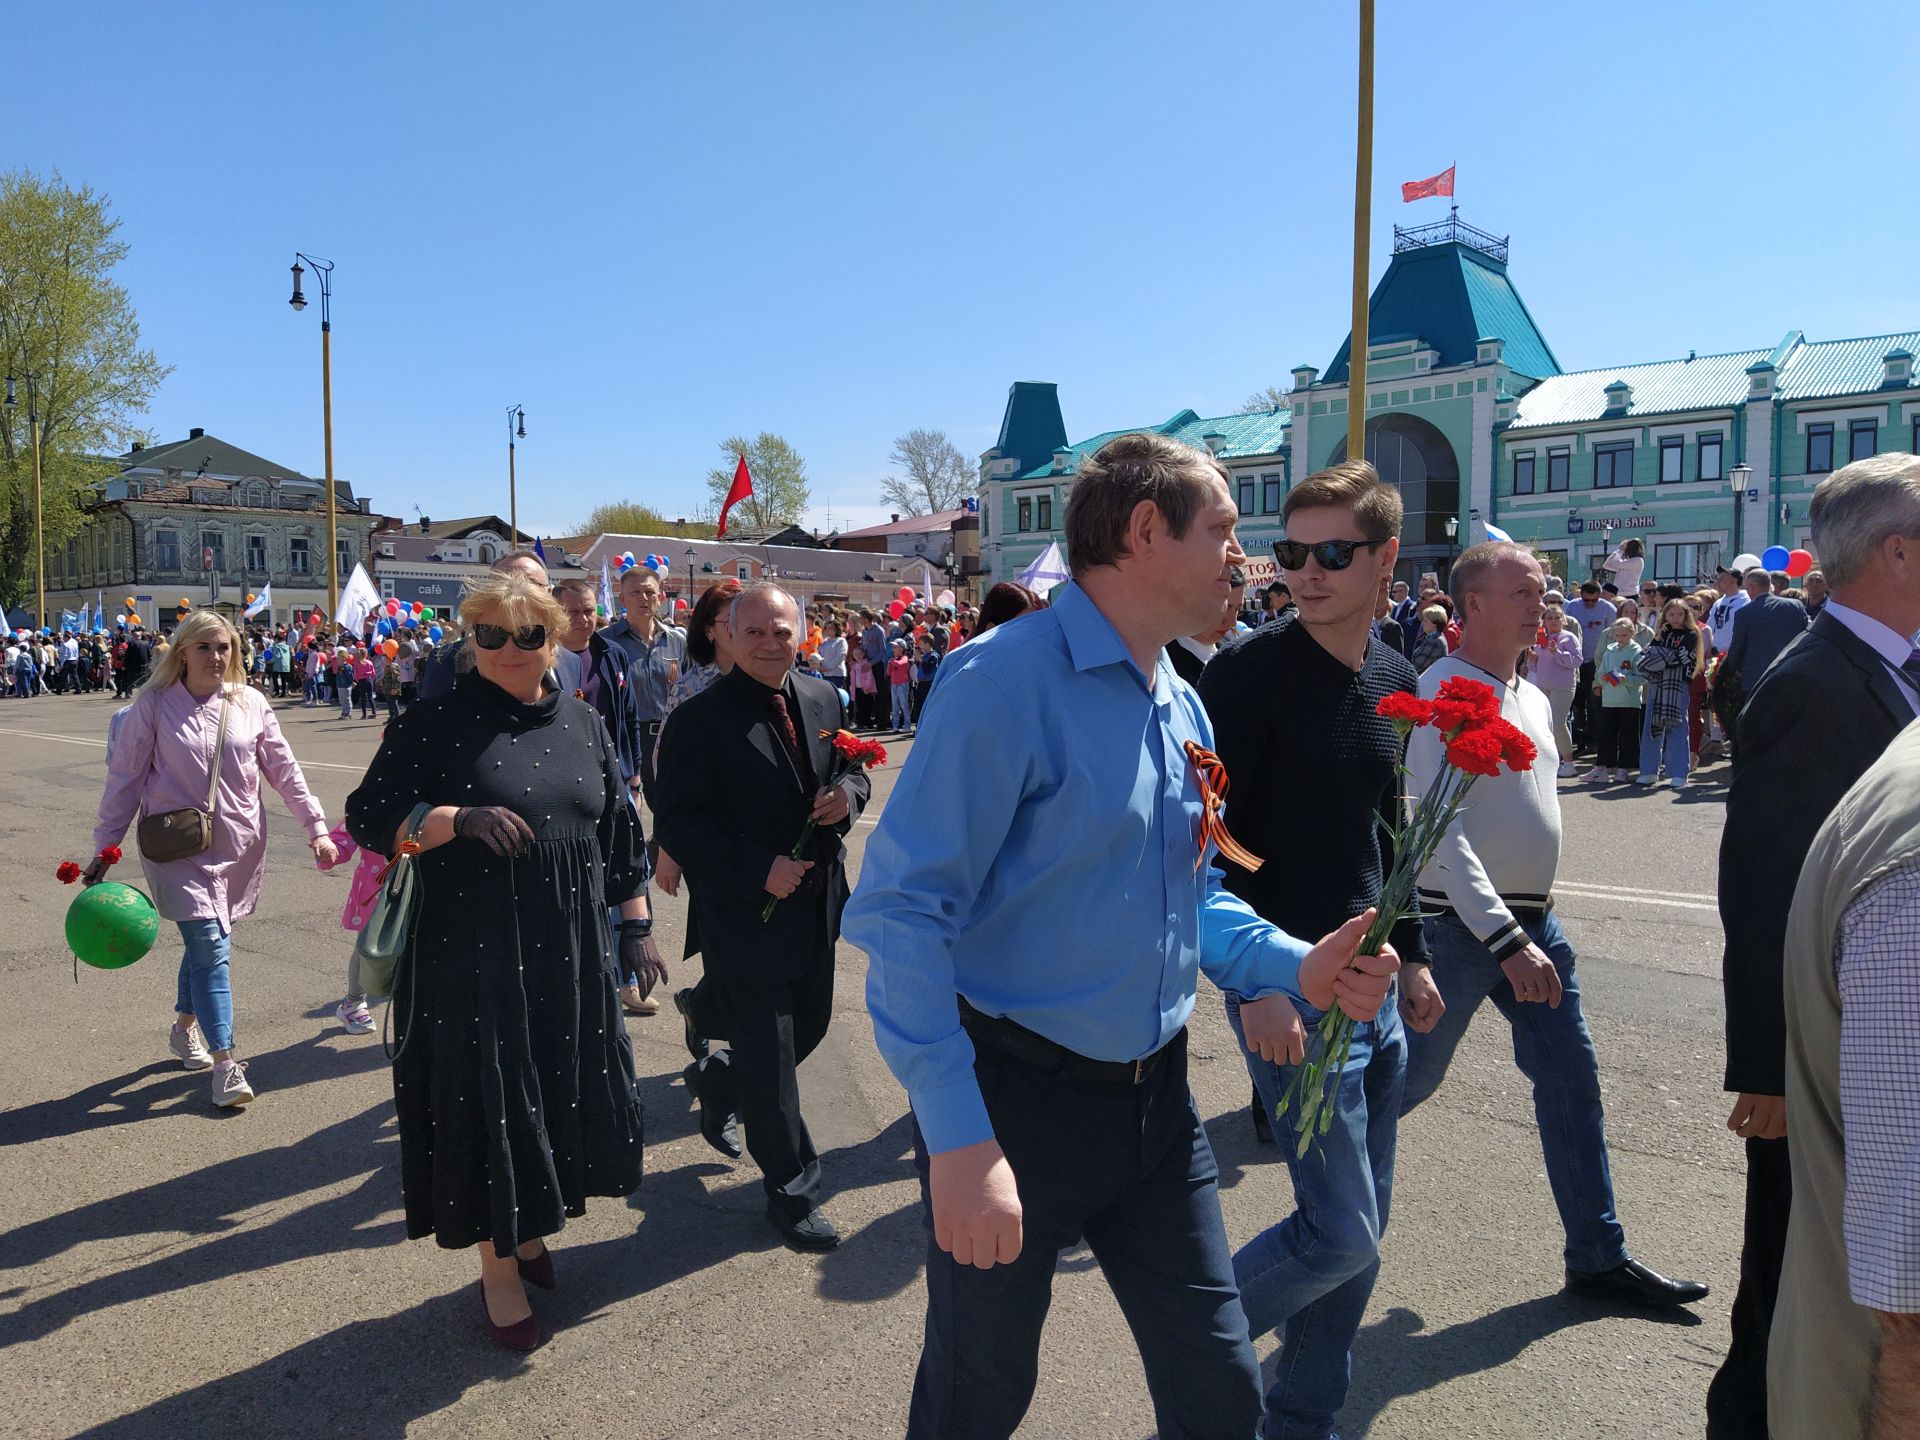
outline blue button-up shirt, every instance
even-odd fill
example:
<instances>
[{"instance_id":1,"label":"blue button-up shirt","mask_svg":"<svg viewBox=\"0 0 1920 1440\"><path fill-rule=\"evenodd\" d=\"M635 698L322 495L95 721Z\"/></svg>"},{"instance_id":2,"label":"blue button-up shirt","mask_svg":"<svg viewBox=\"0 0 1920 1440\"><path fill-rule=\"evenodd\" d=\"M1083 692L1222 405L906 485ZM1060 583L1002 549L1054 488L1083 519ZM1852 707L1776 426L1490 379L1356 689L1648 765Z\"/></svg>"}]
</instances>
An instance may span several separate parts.
<instances>
[{"instance_id":1,"label":"blue button-up shirt","mask_svg":"<svg viewBox=\"0 0 1920 1440\"><path fill-rule=\"evenodd\" d=\"M859 885L844 915L843 934L870 956L867 996L881 1054L905 1088L932 1153L991 1139L992 1129L973 1071L974 1047L957 1020L956 992L985 1014L1007 1017L1087 1057L1120 1062L1149 1056L1176 1035L1192 1012L1199 971L1246 998L1298 990L1298 970L1309 946L1280 932L1227 891L1211 863L1194 870L1203 804L1184 742L1213 743L1206 714L1195 694L1161 657L1152 676L1140 672L1115 629L1080 587L1069 584L1048 609L1001 626L949 656L923 714L917 741L866 851Z\"/></svg>"}]
</instances>

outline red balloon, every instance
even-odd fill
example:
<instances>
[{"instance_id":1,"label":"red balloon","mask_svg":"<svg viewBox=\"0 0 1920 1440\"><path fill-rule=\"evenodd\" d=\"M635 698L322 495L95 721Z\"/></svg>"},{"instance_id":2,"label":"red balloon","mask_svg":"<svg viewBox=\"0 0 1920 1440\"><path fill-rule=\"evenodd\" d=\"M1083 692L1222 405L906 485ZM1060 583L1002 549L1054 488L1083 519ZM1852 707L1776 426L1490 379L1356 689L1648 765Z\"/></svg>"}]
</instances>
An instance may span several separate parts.
<instances>
[{"instance_id":1,"label":"red balloon","mask_svg":"<svg viewBox=\"0 0 1920 1440\"><path fill-rule=\"evenodd\" d=\"M1796 578L1804 576L1814 567L1814 558L1811 553L1803 549L1793 549L1790 553L1788 564L1785 568L1789 577Z\"/></svg>"},{"instance_id":2,"label":"red balloon","mask_svg":"<svg viewBox=\"0 0 1920 1440\"><path fill-rule=\"evenodd\" d=\"M916 597L915 592L911 586L902 586L898 593L898 598L903 606L912 603Z\"/></svg>"},{"instance_id":3,"label":"red balloon","mask_svg":"<svg viewBox=\"0 0 1920 1440\"><path fill-rule=\"evenodd\" d=\"M385 610L388 615L393 615L397 613L399 606L399 602L395 599L389 598L385 603Z\"/></svg>"},{"instance_id":4,"label":"red balloon","mask_svg":"<svg viewBox=\"0 0 1920 1440\"><path fill-rule=\"evenodd\" d=\"M896 599L888 604L888 613L891 619L898 620L905 611L906 607L902 601Z\"/></svg>"},{"instance_id":5,"label":"red balloon","mask_svg":"<svg viewBox=\"0 0 1920 1440\"><path fill-rule=\"evenodd\" d=\"M417 615L422 614L425 608L423 602L414 602L411 607L414 614Z\"/></svg>"}]
</instances>

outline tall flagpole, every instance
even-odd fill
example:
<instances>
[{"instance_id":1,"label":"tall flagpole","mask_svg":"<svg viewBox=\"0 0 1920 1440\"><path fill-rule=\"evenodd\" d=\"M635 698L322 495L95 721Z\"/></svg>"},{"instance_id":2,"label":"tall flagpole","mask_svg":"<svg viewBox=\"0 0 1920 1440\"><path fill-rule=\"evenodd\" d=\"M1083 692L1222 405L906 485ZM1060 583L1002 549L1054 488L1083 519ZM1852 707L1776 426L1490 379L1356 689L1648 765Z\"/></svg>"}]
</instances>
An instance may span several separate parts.
<instances>
[{"instance_id":1,"label":"tall flagpole","mask_svg":"<svg viewBox=\"0 0 1920 1440\"><path fill-rule=\"evenodd\" d=\"M1368 401L1366 387L1368 332L1370 200L1373 138L1373 86L1374 0L1359 0L1360 15L1352 311L1349 368L1347 451L1349 458L1364 458Z\"/></svg>"}]
</instances>

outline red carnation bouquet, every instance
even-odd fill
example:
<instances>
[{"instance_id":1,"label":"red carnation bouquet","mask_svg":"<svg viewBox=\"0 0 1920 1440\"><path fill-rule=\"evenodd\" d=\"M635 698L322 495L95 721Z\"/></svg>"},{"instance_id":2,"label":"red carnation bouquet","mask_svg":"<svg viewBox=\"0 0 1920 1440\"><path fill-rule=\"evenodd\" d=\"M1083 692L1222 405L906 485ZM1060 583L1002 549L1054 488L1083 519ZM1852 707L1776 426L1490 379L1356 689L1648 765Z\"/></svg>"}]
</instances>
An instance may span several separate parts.
<instances>
[{"instance_id":1,"label":"red carnation bouquet","mask_svg":"<svg viewBox=\"0 0 1920 1440\"><path fill-rule=\"evenodd\" d=\"M1500 716L1500 699L1489 684L1457 676L1445 680L1431 701L1400 691L1384 697L1375 710L1395 725L1403 744L1416 728L1433 728L1440 735L1446 759L1440 777L1408 812L1403 798L1399 825L1386 822L1395 839L1393 858L1374 920L1359 946L1359 954L1376 954L1398 923L1419 913L1415 904L1415 885L1478 778L1497 775L1503 766L1515 774L1530 769L1537 757L1537 748L1524 732ZM1340 1076L1350 1051L1354 1022L1336 1002L1317 1025L1307 1059L1299 1068L1277 1106L1279 1116L1298 1106L1300 1138L1296 1153L1304 1157L1314 1137L1330 1130Z\"/></svg>"},{"instance_id":2,"label":"red carnation bouquet","mask_svg":"<svg viewBox=\"0 0 1920 1440\"><path fill-rule=\"evenodd\" d=\"M820 738L832 741L829 771L822 788L834 788L854 772L869 770L885 764L887 757L886 749L876 741L864 739L845 729L818 731ZM810 816L789 854L789 858L798 861L818 823ZM780 898L770 896L762 911L762 924L768 923Z\"/></svg>"},{"instance_id":3,"label":"red carnation bouquet","mask_svg":"<svg viewBox=\"0 0 1920 1440\"><path fill-rule=\"evenodd\" d=\"M62 884L72 884L81 879L85 872L77 862L69 860L60 863L56 868L55 876ZM108 868L120 862L123 855L119 846L108 846L99 851L96 858L102 873Z\"/></svg>"}]
</instances>

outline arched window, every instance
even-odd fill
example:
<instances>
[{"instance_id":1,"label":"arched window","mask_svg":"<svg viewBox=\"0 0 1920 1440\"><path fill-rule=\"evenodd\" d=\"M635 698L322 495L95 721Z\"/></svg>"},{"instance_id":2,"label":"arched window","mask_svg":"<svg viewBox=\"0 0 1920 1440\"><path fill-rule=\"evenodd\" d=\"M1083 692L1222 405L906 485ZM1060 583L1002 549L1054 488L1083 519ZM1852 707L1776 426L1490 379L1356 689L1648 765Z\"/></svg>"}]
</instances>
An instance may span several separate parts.
<instances>
[{"instance_id":1,"label":"arched window","mask_svg":"<svg viewBox=\"0 0 1920 1440\"><path fill-rule=\"evenodd\" d=\"M1460 547L1446 534L1446 519L1460 515L1460 472L1453 448L1440 429L1413 415L1389 414L1370 421L1367 427L1366 458L1373 463L1384 481L1399 488L1405 508L1400 568L1402 572L1441 568ZM1327 463L1332 464L1347 458L1345 439L1338 442Z\"/></svg>"}]
</instances>

